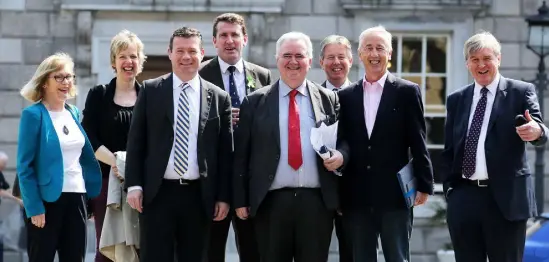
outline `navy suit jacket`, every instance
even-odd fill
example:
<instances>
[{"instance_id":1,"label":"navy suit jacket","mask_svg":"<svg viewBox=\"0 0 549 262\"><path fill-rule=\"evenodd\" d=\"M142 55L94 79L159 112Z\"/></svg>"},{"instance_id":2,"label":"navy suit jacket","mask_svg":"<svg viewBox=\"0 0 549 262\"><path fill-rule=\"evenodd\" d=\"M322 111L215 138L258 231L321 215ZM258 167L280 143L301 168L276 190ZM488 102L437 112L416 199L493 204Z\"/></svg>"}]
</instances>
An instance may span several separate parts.
<instances>
[{"instance_id":1,"label":"navy suit jacket","mask_svg":"<svg viewBox=\"0 0 549 262\"><path fill-rule=\"evenodd\" d=\"M544 145L547 141L547 128L543 123L542 117L534 85L524 82L507 78L501 76L499 83L489 121L485 144L486 161L491 192L505 218L509 220L521 220L526 219L537 214L531 171L528 165L526 155L526 142L522 141L516 132L515 123L515 117L520 114L524 114L527 109L534 120L539 123L543 130L542 136L537 141L532 141L532 145L539 146ZM447 197L451 197L451 189L457 187L462 176L462 165L464 148L475 85L473 83L451 94L447 99L447 116L445 130L445 147L442 155L443 181Z\"/></svg>"},{"instance_id":2,"label":"navy suit jacket","mask_svg":"<svg viewBox=\"0 0 549 262\"><path fill-rule=\"evenodd\" d=\"M417 179L417 191L429 194L433 194L433 171L429 153L426 147L426 127L422 100L418 85L409 81L398 78L389 73L385 82L373 129L370 138L367 132L364 115L364 99L363 79L343 89L338 92L341 106L338 134L338 147L344 158L343 174L341 178L341 205L343 209L366 209L371 207L385 209L407 209L397 177L397 173L409 162L411 152L414 173ZM346 142L347 147L339 146Z\"/></svg>"}]
</instances>

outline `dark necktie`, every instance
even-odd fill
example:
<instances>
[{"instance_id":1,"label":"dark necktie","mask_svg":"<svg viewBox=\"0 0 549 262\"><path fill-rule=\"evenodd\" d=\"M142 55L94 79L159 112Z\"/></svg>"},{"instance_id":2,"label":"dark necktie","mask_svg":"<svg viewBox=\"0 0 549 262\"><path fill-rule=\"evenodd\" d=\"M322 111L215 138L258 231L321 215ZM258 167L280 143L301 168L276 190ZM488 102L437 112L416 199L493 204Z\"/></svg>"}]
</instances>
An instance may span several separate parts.
<instances>
[{"instance_id":1,"label":"dark necktie","mask_svg":"<svg viewBox=\"0 0 549 262\"><path fill-rule=\"evenodd\" d=\"M234 73L236 69L236 67L234 66L230 66L228 67L229 75L229 92L231 99L231 104L233 108L239 108L240 106L240 100L238 94L237 87L235 82Z\"/></svg>"},{"instance_id":2,"label":"dark necktie","mask_svg":"<svg viewBox=\"0 0 549 262\"><path fill-rule=\"evenodd\" d=\"M488 90L485 86L481 90L481 97L476 107L473 118L466 141L464 150L464 154L462 166L463 175L467 178L470 178L474 174L476 166L476 155L478 144L480 134L481 130L486 109L487 101L487 94Z\"/></svg>"},{"instance_id":3,"label":"dark necktie","mask_svg":"<svg viewBox=\"0 0 549 262\"><path fill-rule=\"evenodd\" d=\"M290 91L289 98L290 98L289 103L288 128L288 163L294 170L298 170L301 165L303 164L302 153L300 135L300 127L299 108L297 104L296 97L299 91L295 90Z\"/></svg>"}]
</instances>

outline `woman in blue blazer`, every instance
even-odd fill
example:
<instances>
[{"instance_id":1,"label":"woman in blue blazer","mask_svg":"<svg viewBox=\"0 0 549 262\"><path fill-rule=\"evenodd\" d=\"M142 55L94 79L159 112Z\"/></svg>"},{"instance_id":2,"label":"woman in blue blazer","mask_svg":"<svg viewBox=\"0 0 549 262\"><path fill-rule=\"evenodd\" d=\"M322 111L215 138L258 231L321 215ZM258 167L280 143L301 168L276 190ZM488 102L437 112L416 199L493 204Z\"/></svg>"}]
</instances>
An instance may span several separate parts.
<instances>
[{"instance_id":1,"label":"woman in blue blazer","mask_svg":"<svg viewBox=\"0 0 549 262\"><path fill-rule=\"evenodd\" d=\"M84 261L86 249L87 200L99 194L101 187L101 171L90 143L83 129L79 123L80 112L77 108L66 103L67 99L74 97L76 88L74 84L74 62L68 54L58 53L45 59L38 67L33 77L21 90L21 95L26 99L35 103L23 110L20 122L17 159L17 170L22 198L27 218L28 238L28 253L30 262L50 262L54 260L55 253L58 252L60 262Z\"/></svg>"}]
</instances>

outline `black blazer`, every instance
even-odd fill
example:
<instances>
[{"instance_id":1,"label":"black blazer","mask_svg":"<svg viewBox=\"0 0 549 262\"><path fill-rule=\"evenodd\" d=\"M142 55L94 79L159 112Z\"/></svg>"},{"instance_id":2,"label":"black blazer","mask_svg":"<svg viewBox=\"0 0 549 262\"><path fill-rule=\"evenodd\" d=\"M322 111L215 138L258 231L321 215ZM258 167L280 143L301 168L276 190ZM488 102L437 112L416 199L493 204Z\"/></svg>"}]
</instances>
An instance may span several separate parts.
<instances>
[{"instance_id":1,"label":"black blazer","mask_svg":"<svg viewBox=\"0 0 549 262\"><path fill-rule=\"evenodd\" d=\"M378 208L405 209L406 205L396 176L397 172L409 162L409 151L413 159L413 168L417 181L417 190L429 194L433 194L433 173L431 161L426 145L426 127L422 100L418 84L398 78L389 73L385 82L372 133L370 139L367 132L364 115L363 90L363 79L337 92L340 98L341 108L338 135L338 143L345 141L349 146L341 150L344 157L344 164L341 189L341 203L343 209L361 209L373 207Z\"/></svg>"},{"instance_id":2,"label":"black blazer","mask_svg":"<svg viewBox=\"0 0 549 262\"><path fill-rule=\"evenodd\" d=\"M491 192L505 218L509 220L521 220L526 219L537 214L534 192L531 174L526 157L526 143L522 141L516 132L514 117L519 114L523 114L527 108L533 119L540 124L543 130L543 134L541 138L531 143L536 146L543 146L547 141L547 128L543 123L535 88L532 84L507 78L501 77L499 83L490 117L485 144L485 154ZM462 166L464 147L474 90L474 83L473 83L449 95L447 99L447 116L445 130L445 146L442 156L443 177L445 192L450 188L458 187L462 174ZM452 198L451 189L447 196Z\"/></svg>"},{"instance_id":3,"label":"black blazer","mask_svg":"<svg viewBox=\"0 0 549 262\"><path fill-rule=\"evenodd\" d=\"M251 215L254 216L269 190L276 173L280 157L279 110L279 85L278 81L272 85L259 89L245 98L241 106L239 127L235 132L235 155L233 178L233 201L235 208L244 207L250 207ZM339 113L339 102L336 94L307 80L307 87L309 91L314 114L317 125L323 122L329 125L337 121ZM324 168L323 160L317 156L317 160L321 189L325 205L329 209L335 210L338 206L338 177Z\"/></svg>"},{"instance_id":4,"label":"black blazer","mask_svg":"<svg viewBox=\"0 0 549 262\"><path fill-rule=\"evenodd\" d=\"M174 132L173 77L171 73L158 78L144 81L142 91L137 100L128 138L125 187L138 186L143 187L144 206L152 201L160 188L174 140ZM215 202L219 201L229 203L230 195L230 173L224 172L232 168L232 143L230 98L227 92L200 78L201 90L200 116L197 144L199 170L201 178L203 204L208 215L213 217Z\"/></svg>"},{"instance_id":5,"label":"black blazer","mask_svg":"<svg viewBox=\"0 0 549 262\"><path fill-rule=\"evenodd\" d=\"M247 95L258 89L271 84L271 74L269 70L265 68L255 64L243 60L244 66L246 86L246 93ZM224 85L219 62L218 58L217 56L212 59L201 63L199 71L200 76L204 79L223 89L224 89ZM248 76L251 76L254 80L252 85Z\"/></svg>"}]
</instances>

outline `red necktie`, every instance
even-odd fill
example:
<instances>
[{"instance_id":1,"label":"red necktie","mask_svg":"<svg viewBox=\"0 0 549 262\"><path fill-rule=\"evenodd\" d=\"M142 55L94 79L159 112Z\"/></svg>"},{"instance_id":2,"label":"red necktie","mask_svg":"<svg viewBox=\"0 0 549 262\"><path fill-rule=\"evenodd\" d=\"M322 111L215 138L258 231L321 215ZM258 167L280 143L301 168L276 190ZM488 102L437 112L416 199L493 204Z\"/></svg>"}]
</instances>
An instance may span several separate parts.
<instances>
[{"instance_id":1,"label":"red necktie","mask_svg":"<svg viewBox=\"0 0 549 262\"><path fill-rule=\"evenodd\" d=\"M300 135L300 130L299 109L295 98L298 93L298 91L294 89L290 93L289 111L288 122L288 164L295 170L299 169L299 168L303 163L301 146Z\"/></svg>"}]
</instances>

